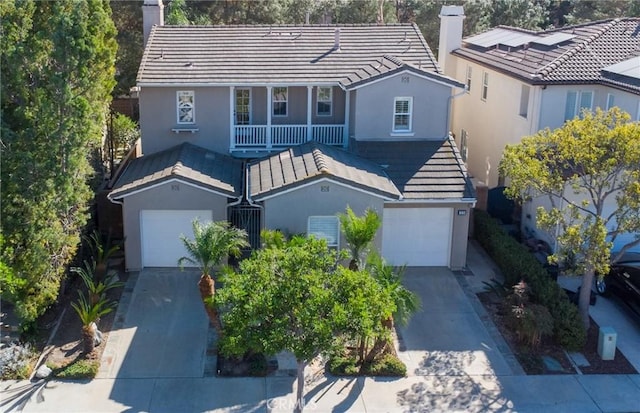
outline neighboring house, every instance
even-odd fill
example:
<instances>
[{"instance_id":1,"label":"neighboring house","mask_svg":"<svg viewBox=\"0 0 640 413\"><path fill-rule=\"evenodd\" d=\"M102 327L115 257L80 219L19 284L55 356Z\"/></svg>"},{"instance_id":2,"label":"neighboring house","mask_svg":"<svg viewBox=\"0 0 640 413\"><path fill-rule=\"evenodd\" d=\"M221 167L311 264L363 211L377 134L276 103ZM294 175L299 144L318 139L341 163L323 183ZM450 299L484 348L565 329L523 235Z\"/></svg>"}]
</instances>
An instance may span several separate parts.
<instances>
[{"instance_id":1,"label":"neighboring house","mask_svg":"<svg viewBox=\"0 0 640 413\"><path fill-rule=\"evenodd\" d=\"M461 153L473 178L491 188L504 185L504 179L498 175L498 167L505 145L518 143L523 136L531 135L544 128L557 129L567 120L579 116L581 109L609 108L617 106L629 113L633 119L640 120L640 18L611 19L538 32L502 26L462 39L463 8L456 5L442 8L439 62L447 74L466 84L467 94L454 102L452 130L456 133ZM536 227L536 211L539 206L551 207L548 197L538 197L522 207L522 229L526 234L546 241L555 248L556 234L545 233ZM634 238L633 234L622 234L613 250ZM604 209L609 212L616 208L613 195ZM580 197L568 189L571 198Z\"/></svg>"},{"instance_id":2,"label":"neighboring house","mask_svg":"<svg viewBox=\"0 0 640 413\"><path fill-rule=\"evenodd\" d=\"M465 267L470 210L476 202L462 159L449 132L451 103L464 89L464 84L444 75L416 25L406 24L383 25L221 26L161 26L161 1L146 0L143 12L149 35L137 79L143 156L131 162L115 184L108 198L122 205L127 269L134 270L149 266L172 267L184 253L179 234L190 236L192 219L225 220L248 231L253 248L259 246L259 233L262 228L278 229L291 234L306 233L326 238L331 246L344 247L336 215L351 206L358 215L370 207L380 214L383 224L375 243L389 262L396 265Z\"/></svg>"},{"instance_id":3,"label":"neighboring house","mask_svg":"<svg viewBox=\"0 0 640 413\"><path fill-rule=\"evenodd\" d=\"M442 19L439 62L446 74L467 85L467 94L453 103L452 128L471 177L491 187L504 185L503 179L499 176L498 167L505 145L519 142L522 137L534 134L544 128L558 129L566 120L579 115L581 109L609 108L616 105L630 114L633 119L640 120L640 18L610 19L538 32L503 26L463 39L462 34L463 7L443 7L441 14Z\"/></svg>"}]
</instances>

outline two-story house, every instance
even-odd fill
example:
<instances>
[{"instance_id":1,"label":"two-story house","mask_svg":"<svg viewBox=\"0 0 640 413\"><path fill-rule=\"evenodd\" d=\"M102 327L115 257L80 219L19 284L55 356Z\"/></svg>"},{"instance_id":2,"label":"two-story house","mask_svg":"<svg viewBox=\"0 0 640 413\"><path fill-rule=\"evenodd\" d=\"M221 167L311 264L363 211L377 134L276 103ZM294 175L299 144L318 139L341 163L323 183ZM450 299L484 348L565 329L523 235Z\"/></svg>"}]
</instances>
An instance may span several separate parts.
<instances>
[{"instance_id":1,"label":"two-story house","mask_svg":"<svg viewBox=\"0 0 640 413\"><path fill-rule=\"evenodd\" d=\"M387 260L396 265L465 267L469 213L476 200L462 160L449 133L451 101L464 92L464 84L444 75L418 28L413 24L365 25L162 26L160 2L146 0L144 8L149 35L137 78L143 156L131 161L114 186L108 198L122 205L127 269L176 266L177 258L185 254L178 235L190 236L192 219L227 220L248 231L254 248L258 246L260 229L279 229L290 234L307 233L326 238L331 246L343 247L337 216L349 206L360 215L367 207L376 210L384 222L375 243ZM155 25L148 23L148 18L157 18Z\"/></svg>"},{"instance_id":2,"label":"two-story house","mask_svg":"<svg viewBox=\"0 0 640 413\"><path fill-rule=\"evenodd\" d=\"M466 84L466 94L453 103L452 128L471 177L491 188L505 185L504 178L499 176L498 168L505 145L518 143L522 137L534 134L542 129L561 127L566 120L579 116L582 109L609 108L616 106L629 113L634 120L640 120L640 18L609 19L544 31L531 31L512 27L500 26L470 37L462 38L463 8L458 6L447 6L441 10L440 56L439 61L446 74ZM541 197L523 205L522 230L555 245L555 234L547 234L537 230L535 212L538 206L549 206L548 199ZM620 237L619 242L632 240L633 234ZM615 199L611 196L609 209L614 208Z\"/></svg>"},{"instance_id":3,"label":"two-story house","mask_svg":"<svg viewBox=\"0 0 640 413\"><path fill-rule=\"evenodd\" d=\"M581 109L609 108L617 106L629 113L633 119L640 120L640 18L611 19L542 31L531 31L512 27L502 26L462 39L463 7L448 6L442 9L439 63L446 74L466 84L468 93L453 103L452 128L471 176L492 188L503 183L497 171L504 147L547 127L553 129L560 127L565 121L579 115Z\"/></svg>"}]
</instances>

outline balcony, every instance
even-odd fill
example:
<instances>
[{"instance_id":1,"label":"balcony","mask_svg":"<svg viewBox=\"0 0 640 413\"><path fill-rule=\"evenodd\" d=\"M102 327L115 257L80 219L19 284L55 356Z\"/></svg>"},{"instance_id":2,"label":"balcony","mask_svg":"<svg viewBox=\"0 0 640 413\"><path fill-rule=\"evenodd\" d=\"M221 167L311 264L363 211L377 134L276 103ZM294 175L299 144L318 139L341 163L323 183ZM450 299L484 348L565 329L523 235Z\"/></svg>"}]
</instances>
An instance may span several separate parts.
<instances>
[{"instance_id":1,"label":"balcony","mask_svg":"<svg viewBox=\"0 0 640 413\"><path fill-rule=\"evenodd\" d=\"M267 150L283 148L301 144L310 141L316 141L327 145L338 146L344 146L345 142L345 125L234 125L232 128L232 135L231 150L243 150L247 149L256 150L266 149Z\"/></svg>"}]
</instances>

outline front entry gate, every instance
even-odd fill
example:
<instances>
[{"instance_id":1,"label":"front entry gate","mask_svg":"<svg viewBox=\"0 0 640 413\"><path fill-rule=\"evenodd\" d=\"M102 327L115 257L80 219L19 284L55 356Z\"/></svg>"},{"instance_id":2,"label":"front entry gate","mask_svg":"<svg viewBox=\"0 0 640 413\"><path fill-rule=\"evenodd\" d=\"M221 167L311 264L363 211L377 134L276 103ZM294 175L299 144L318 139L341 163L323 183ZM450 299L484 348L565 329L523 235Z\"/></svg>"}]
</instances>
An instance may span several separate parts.
<instances>
[{"instance_id":1,"label":"front entry gate","mask_svg":"<svg viewBox=\"0 0 640 413\"><path fill-rule=\"evenodd\" d=\"M243 203L231 207L229 211L229 220L232 225L247 232L250 250L242 251L247 254L252 250L260 248L261 244L260 236L261 228L261 210L259 207L252 205L245 201L241 202Z\"/></svg>"}]
</instances>

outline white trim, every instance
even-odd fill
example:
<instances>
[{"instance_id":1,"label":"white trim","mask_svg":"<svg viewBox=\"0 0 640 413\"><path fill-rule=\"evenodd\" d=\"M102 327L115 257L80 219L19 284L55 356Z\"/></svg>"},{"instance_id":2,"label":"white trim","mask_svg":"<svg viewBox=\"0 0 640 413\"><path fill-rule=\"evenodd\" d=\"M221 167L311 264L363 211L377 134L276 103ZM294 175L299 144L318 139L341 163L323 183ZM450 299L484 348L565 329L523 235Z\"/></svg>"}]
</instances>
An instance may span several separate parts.
<instances>
[{"instance_id":1,"label":"white trim","mask_svg":"<svg viewBox=\"0 0 640 413\"><path fill-rule=\"evenodd\" d=\"M349 90L345 90L345 110L344 117L343 140L343 147L347 149L349 142L349 137L350 109L351 103L350 105L351 91Z\"/></svg>"},{"instance_id":2,"label":"white trim","mask_svg":"<svg viewBox=\"0 0 640 413\"><path fill-rule=\"evenodd\" d=\"M313 122L312 116L313 110L312 106L313 94L313 86L307 86L307 106L306 121L306 125L307 141L312 141L313 135Z\"/></svg>"},{"instance_id":3,"label":"white trim","mask_svg":"<svg viewBox=\"0 0 640 413\"><path fill-rule=\"evenodd\" d=\"M404 132L406 133L400 132L393 132L389 134L389 136L394 137L411 137L415 136L415 133L413 132Z\"/></svg>"},{"instance_id":4,"label":"white trim","mask_svg":"<svg viewBox=\"0 0 640 413\"><path fill-rule=\"evenodd\" d=\"M407 134L412 133L413 109L413 97L409 96L398 96L394 98L393 105L392 128L392 133L398 133L403 135ZM407 129L398 129L396 123L396 116L404 116L404 115L408 116L408 120L409 120ZM407 113L401 112L396 112L397 104L400 101L406 101L408 104Z\"/></svg>"},{"instance_id":5,"label":"white trim","mask_svg":"<svg viewBox=\"0 0 640 413\"><path fill-rule=\"evenodd\" d=\"M408 199L404 198L400 200L386 200L383 206L388 205L397 205L404 204L402 205L425 204L466 204L470 205L475 206L477 200L473 198L462 198L440 199Z\"/></svg>"},{"instance_id":6,"label":"white trim","mask_svg":"<svg viewBox=\"0 0 640 413\"><path fill-rule=\"evenodd\" d=\"M229 134L230 144L229 146L231 151L235 149L235 140L236 142L235 135L235 86L229 86Z\"/></svg>"},{"instance_id":7,"label":"white trim","mask_svg":"<svg viewBox=\"0 0 640 413\"><path fill-rule=\"evenodd\" d=\"M165 184L176 182L180 183L211 193L223 196L227 198L236 199L236 197L223 193L189 182L183 180L179 178L173 178L168 180L156 183L149 186L132 191L114 199L123 199L136 194L149 190L154 189ZM111 193L107 196L112 201Z\"/></svg>"},{"instance_id":8,"label":"white trim","mask_svg":"<svg viewBox=\"0 0 640 413\"><path fill-rule=\"evenodd\" d=\"M289 105L289 86L273 86L271 96L269 97L272 101L272 116L275 117L287 117L289 113L288 109ZM277 101L274 99L275 97L273 93L275 89L285 89L286 97L284 101ZM274 107L273 103L281 103L284 102L285 104L285 113L276 115L273 111L273 107Z\"/></svg>"},{"instance_id":9,"label":"white trim","mask_svg":"<svg viewBox=\"0 0 640 413\"><path fill-rule=\"evenodd\" d=\"M183 88L212 87L262 87L279 85L281 83L261 82L210 82L194 83L186 82L182 83L178 82L174 83L163 83L141 82L133 86L138 88L147 87L172 87L170 88L178 87ZM287 87L306 86L310 85L317 86L334 86L341 87L341 83L331 82L317 82L314 81L310 82L287 82Z\"/></svg>"},{"instance_id":10,"label":"white trim","mask_svg":"<svg viewBox=\"0 0 640 413\"><path fill-rule=\"evenodd\" d=\"M393 198L383 196L379 194L368 191L361 188L356 187L334 180L330 178L323 178L311 181L277 193L275 194L264 196L259 195L250 197L255 201L263 201L286 194L318 183L326 182L330 182L337 185L350 189L363 193L371 195L384 200L385 201L393 201Z\"/></svg>"},{"instance_id":11,"label":"white trim","mask_svg":"<svg viewBox=\"0 0 640 413\"><path fill-rule=\"evenodd\" d=\"M482 85L481 89L480 94L481 101L486 101L488 97L489 79L489 72L485 71L483 71L482 80Z\"/></svg>"},{"instance_id":12,"label":"white trim","mask_svg":"<svg viewBox=\"0 0 640 413\"><path fill-rule=\"evenodd\" d=\"M432 82L447 86L451 88L465 89L465 85L455 85L442 81L434 79L431 77L417 73L407 69L402 70L404 71L396 72L391 75L387 74L379 78L365 83L354 87L346 86L346 89L351 90L356 90L360 88L364 87L386 80L390 77L403 74L408 73L422 79L432 81ZM454 79L450 80L461 83ZM444 75L440 77L446 78Z\"/></svg>"},{"instance_id":13,"label":"white trim","mask_svg":"<svg viewBox=\"0 0 640 413\"><path fill-rule=\"evenodd\" d=\"M469 94L471 90L472 78L472 71L473 67L469 64L467 64L465 80L465 92Z\"/></svg>"},{"instance_id":14,"label":"white trim","mask_svg":"<svg viewBox=\"0 0 640 413\"><path fill-rule=\"evenodd\" d=\"M196 113L195 92L192 90L177 90L176 93L176 123L179 125L192 125L196 123ZM180 101L180 96L182 95L191 97L191 108L192 116L191 120L186 122L180 120L180 108L181 110Z\"/></svg>"},{"instance_id":15,"label":"white trim","mask_svg":"<svg viewBox=\"0 0 640 413\"><path fill-rule=\"evenodd\" d=\"M333 88L324 86L316 86L316 116L321 117L328 117L333 116ZM318 107L319 103L329 103L329 113L327 114L324 113L322 114L319 113ZM329 100L321 100L319 95L321 89L329 89Z\"/></svg>"}]
</instances>

